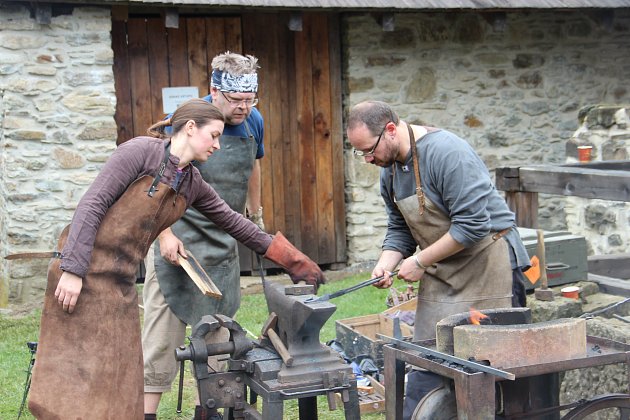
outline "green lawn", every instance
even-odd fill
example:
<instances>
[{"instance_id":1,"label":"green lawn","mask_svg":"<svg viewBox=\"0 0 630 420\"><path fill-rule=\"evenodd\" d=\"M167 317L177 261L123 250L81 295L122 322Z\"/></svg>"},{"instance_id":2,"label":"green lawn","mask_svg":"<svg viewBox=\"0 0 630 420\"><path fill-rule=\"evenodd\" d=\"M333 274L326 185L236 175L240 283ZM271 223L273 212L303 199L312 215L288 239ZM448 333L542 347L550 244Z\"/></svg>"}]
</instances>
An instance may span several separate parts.
<instances>
[{"instance_id":1,"label":"green lawn","mask_svg":"<svg viewBox=\"0 0 630 420\"><path fill-rule=\"evenodd\" d=\"M2 336L0 343L0 369L2 373L2 386L0 390L0 419L16 419L22 400L27 372L31 355L26 343L30 341L37 341L40 315L40 310L38 309L26 315L18 317L0 315L0 329ZM320 341L325 342L335 338L335 320L376 313L387 309L385 302L388 292L370 286L335 299L331 302L337 305L337 310L325 325L320 334ZM195 385L188 367L186 373L182 414L176 414L177 396L177 380L173 387L173 391L163 396L158 415L158 419L191 419L194 411ZM241 309L235 318L245 329L257 335L268 315L266 303L263 294L243 295ZM355 275L321 286L319 294L330 293L353 285L368 278L369 272ZM329 411L325 396L319 396L318 401L319 418L323 420L345 419L343 410ZM285 403L285 419L293 420L298 418L296 400L290 400ZM368 420L381 420L385 418L384 414L368 414L361 417ZM33 419L26 409L20 418Z\"/></svg>"}]
</instances>

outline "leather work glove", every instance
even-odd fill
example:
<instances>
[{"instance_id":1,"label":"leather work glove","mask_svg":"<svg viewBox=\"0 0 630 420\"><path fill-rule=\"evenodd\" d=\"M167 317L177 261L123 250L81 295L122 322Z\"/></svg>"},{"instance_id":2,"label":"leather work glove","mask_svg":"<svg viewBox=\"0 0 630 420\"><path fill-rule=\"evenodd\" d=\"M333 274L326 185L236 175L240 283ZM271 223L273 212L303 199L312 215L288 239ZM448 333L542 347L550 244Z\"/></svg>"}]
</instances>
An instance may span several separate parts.
<instances>
[{"instance_id":1,"label":"leather work glove","mask_svg":"<svg viewBox=\"0 0 630 420\"><path fill-rule=\"evenodd\" d=\"M300 281L304 281L308 284L313 285L316 294L319 284L325 284L325 278L323 273L317 264L291 244L281 232L277 232L266 252L264 257L278 264L287 270L294 284L296 284Z\"/></svg>"},{"instance_id":2,"label":"leather work glove","mask_svg":"<svg viewBox=\"0 0 630 420\"><path fill-rule=\"evenodd\" d=\"M260 206L256 213L249 213L248 211L247 217L248 219L258 226L261 230L265 231L265 228L263 218L263 208L261 207Z\"/></svg>"}]
</instances>

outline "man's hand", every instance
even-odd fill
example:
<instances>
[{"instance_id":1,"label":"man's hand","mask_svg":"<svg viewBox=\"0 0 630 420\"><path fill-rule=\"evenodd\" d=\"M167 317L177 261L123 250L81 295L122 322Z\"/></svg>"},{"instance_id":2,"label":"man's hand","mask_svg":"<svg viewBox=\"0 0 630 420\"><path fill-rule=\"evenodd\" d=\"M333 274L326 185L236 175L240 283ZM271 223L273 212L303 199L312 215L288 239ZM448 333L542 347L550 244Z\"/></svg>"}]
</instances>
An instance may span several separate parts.
<instances>
[{"instance_id":1,"label":"man's hand","mask_svg":"<svg viewBox=\"0 0 630 420\"><path fill-rule=\"evenodd\" d=\"M160 247L160 251L161 255L165 260L174 265L179 266L178 255L180 255L185 258L187 258L183 242L176 236L172 232L170 228L163 230L158 237Z\"/></svg>"},{"instance_id":2,"label":"man's hand","mask_svg":"<svg viewBox=\"0 0 630 420\"><path fill-rule=\"evenodd\" d=\"M416 256L412 255L404 260L401 265L397 276L404 281L409 283L419 281L426 269L421 268L416 262Z\"/></svg>"},{"instance_id":3,"label":"man's hand","mask_svg":"<svg viewBox=\"0 0 630 420\"><path fill-rule=\"evenodd\" d=\"M62 307L65 312L72 313L76 304L82 288L82 278L70 272L64 272L61 276L56 289L54 295L58 302Z\"/></svg>"},{"instance_id":4,"label":"man's hand","mask_svg":"<svg viewBox=\"0 0 630 420\"><path fill-rule=\"evenodd\" d=\"M257 211L254 213L250 213L248 210L248 219L258 226L261 230L265 231L265 228L263 218L263 208L259 207Z\"/></svg>"},{"instance_id":5,"label":"man's hand","mask_svg":"<svg viewBox=\"0 0 630 420\"><path fill-rule=\"evenodd\" d=\"M371 278L375 278L383 276L383 279L374 284L374 286L381 289L385 289L391 287L393 283L393 279L392 272L387 270L383 267L376 265L372 272Z\"/></svg>"}]
</instances>

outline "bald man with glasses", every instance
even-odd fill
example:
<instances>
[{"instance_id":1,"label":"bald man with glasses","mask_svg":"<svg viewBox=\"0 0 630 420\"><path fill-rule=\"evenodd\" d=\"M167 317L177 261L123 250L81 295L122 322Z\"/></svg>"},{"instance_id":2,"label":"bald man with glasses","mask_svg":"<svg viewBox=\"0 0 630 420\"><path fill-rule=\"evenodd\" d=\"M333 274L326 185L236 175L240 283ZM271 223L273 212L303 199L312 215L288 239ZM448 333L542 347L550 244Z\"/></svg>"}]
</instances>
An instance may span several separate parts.
<instances>
[{"instance_id":1,"label":"bald man with glasses","mask_svg":"<svg viewBox=\"0 0 630 420\"><path fill-rule=\"evenodd\" d=\"M163 392L170 391L178 369L173 350L184 344L186 325L195 325L203 315L220 314L233 317L240 306L240 272L237 242L221 229L194 210L189 210L180 221L160 234L156 243L145 259L146 273L143 292L144 304L144 319L143 340L145 387L145 419L154 419ZM212 58L211 93L205 99L218 107L225 117L225 127L220 140L220 149L215 152L211 162L195 164L203 176L234 211L246 212L251 221L264 230L263 211L261 204L261 180L260 159L264 156L263 133L263 118L255 107L258 102L258 59L253 56L227 52ZM184 247L191 251L224 295L220 301L202 294L179 265L178 254L185 255ZM194 417L210 420L222 418L216 410L208 411L197 404ZM229 340L224 331L214 338L218 342ZM222 364L215 361L210 368L221 370Z\"/></svg>"},{"instance_id":2,"label":"bald man with glasses","mask_svg":"<svg viewBox=\"0 0 630 420\"><path fill-rule=\"evenodd\" d=\"M351 108L347 123L347 135L356 155L371 164L381 167L380 185L388 216L388 225L380 256L372 272L372 277L385 277L375 286L385 288L392 285L391 272L398 268L397 277L408 282L420 282L414 326L414 341L435 339L435 324L446 316L475 309L485 309L525 305L525 290L523 270L529 269L529 257L516 228L515 217L492 183L485 164L465 140L446 130L411 124L400 119L389 104L378 101L365 101ZM422 397L442 384L444 378L426 371L414 370L408 376L402 419L409 419Z\"/></svg>"}]
</instances>

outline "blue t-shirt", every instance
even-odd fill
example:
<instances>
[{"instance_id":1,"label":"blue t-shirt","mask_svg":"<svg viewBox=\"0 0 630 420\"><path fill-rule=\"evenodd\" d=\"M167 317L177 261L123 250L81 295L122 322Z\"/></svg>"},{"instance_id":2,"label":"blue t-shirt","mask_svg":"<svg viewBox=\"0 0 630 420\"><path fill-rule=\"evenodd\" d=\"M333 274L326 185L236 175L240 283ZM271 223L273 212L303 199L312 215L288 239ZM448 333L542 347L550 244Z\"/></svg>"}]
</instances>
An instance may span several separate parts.
<instances>
[{"instance_id":1,"label":"blue t-shirt","mask_svg":"<svg viewBox=\"0 0 630 420\"><path fill-rule=\"evenodd\" d=\"M246 121L238 125L231 125L226 123L224 128L223 135L229 136L248 137L248 133L245 122L246 122L249 128L249 132L253 135L257 145L256 159L261 159L264 155L264 146L263 142L264 130L264 124L262 116L257 108L253 107L250 114L247 118ZM212 99L211 95L201 98L212 104ZM170 135L171 127L166 127L165 133ZM172 113L165 117L166 120L171 117Z\"/></svg>"}]
</instances>

